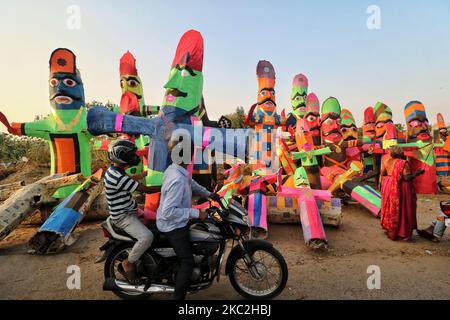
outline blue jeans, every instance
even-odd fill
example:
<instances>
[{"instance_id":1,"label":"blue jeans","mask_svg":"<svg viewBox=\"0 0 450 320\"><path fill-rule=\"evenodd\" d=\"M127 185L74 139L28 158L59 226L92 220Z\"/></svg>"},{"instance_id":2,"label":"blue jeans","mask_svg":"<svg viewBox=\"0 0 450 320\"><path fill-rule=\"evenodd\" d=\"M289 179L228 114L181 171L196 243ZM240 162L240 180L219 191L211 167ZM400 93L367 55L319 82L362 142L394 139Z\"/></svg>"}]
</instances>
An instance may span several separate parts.
<instances>
[{"instance_id":1,"label":"blue jeans","mask_svg":"<svg viewBox=\"0 0 450 320\"><path fill-rule=\"evenodd\" d=\"M445 218L447 217L444 213L440 213L438 216L438 218L436 220L432 221L432 225L434 226L433 235L438 238L441 239L443 236L446 229L445 222Z\"/></svg>"}]
</instances>

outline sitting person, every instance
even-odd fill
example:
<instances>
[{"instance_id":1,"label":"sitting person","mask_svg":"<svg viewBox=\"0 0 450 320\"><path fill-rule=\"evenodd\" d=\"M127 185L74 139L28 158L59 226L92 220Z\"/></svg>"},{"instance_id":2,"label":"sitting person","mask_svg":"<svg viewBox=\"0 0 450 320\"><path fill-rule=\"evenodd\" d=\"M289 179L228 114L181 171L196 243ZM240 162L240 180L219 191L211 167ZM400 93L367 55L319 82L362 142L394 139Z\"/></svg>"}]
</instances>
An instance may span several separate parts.
<instances>
[{"instance_id":1,"label":"sitting person","mask_svg":"<svg viewBox=\"0 0 450 320\"><path fill-rule=\"evenodd\" d=\"M220 197L210 192L191 178L187 169L192 160L191 152L194 148L192 143L185 144L181 141L177 139L172 139L169 143L169 152L171 152L173 162L166 170L164 174L161 192L160 204L157 213L157 229L166 236L176 253L180 266L176 276L175 292L174 296L175 300L184 300L189 286L194 266L194 258L191 250L190 235L188 227L188 223L190 219L206 219L208 215L205 211L191 208L192 204L192 193L205 197L211 198L216 201L220 201Z\"/></svg>"},{"instance_id":2,"label":"sitting person","mask_svg":"<svg viewBox=\"0 0 450 320\"><path fill-rule=\"evenodd\" d=\"M387 236L392 240L403 239L412 240L413 229L417 229L416 208L417 210L417 199L413 183L413 179L424 172L423 170L412 174L409 163L406 159L401 148L394 146L389 149L389 155L383 156L380 177L381 175L381 193L382 197L381 218L381 226L387 232Z\"/></svg>"},{"instance_id":3,"label":"sitting person","mask_svg":"<svg viewBox=\"0 0 450 320\"><path fill-rule=\"evenodd\" d=\"M146 173L134 177L130 177L126 174L125 170L131 166L139 165L140 159L136 153L137 149L134 143L124 139L113 142L109 148L108 154L112 164L106 171L104 179L106 197L112 224L121 229L137 240L129 254L128 258L122 262L125 276L130 284L136 285L140 282L137 276L135 263L151 245L153 240L153 233L139 220L137 212L137 204L131 193L137 190L146 193L155 193L160 191L160 187L148 187L136 181L142 179Z\"/></svg>"},{"instance_id":4,"label":"sitting person","mask_svg":"<svg viewBox=\"0 0 450 320\"><path fill-rule=\"evenodd\" d=\"M450 218L450 202L446 201L441 201L440 205L442 212L438 216L427 229L418 230L418 234L426 239L430 240L434 242L440 242L440 241L444 234L446 229L445 220Z\"/></svg>"}]
</instances>

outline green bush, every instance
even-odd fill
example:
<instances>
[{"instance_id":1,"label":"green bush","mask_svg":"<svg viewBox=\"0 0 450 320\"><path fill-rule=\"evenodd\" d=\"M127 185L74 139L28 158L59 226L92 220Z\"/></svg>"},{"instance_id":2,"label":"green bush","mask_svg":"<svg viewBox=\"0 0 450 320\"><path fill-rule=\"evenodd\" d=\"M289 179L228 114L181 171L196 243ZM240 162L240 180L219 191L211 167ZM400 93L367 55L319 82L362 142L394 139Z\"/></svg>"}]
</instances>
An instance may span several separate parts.
<instances>
[{"instance_id":1,"label":"green bush","mask_svg":"<svg viewBox=\"0 0 450 320\"><path fill-rule=\"evenodd\" d=\"M5 163L15 162L21 160L22 157L26 157L28 160L39 163L49 163L50 161L49 147L46 141L39 139L30 137L22 136L15 136L4 133L0 133L0 162Z\"/></svg>"}]
</instances>

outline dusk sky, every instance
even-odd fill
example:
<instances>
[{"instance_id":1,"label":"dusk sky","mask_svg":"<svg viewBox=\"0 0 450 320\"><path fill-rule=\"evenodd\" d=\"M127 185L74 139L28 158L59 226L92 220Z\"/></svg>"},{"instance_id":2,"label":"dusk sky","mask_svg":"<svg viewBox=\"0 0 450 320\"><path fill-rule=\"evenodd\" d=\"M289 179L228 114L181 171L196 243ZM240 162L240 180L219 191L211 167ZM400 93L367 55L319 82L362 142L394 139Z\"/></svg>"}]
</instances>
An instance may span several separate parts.
<instances>
[{"instance_id":1,"label":"dusk sky","mask_svg":"<svg viewBox=\"0 0 450 320\"><path fill-rule=\"evenodd\" d=\"M446 122L450 122L450 1L350 1L267 1L263 0L231 1L198 0L184 1L106 1L48 0L32 1L19 0L15 1L1 1L0 42L0 110L13 122L32 121L35 115L47 115L50 109L48 97L48 62L51 52L58 47L66 47L75 52L85 88L86 100L119 102L121 93L119 83L119 59L128 49L134 54L143 84L146 104L161 104L171 64L179 39L186 30L195 29L202 33L205 43L204 66L204 95L210 118L233 112L238 105L248 109L257 99L256 66L259 60L269 60L274 65L277 75L276 87L278 110L291 111L289 99L292 79L297 73L304 73L309 79L310 91L317 94L321 102L329 96L334 96L355 114L358 126L362 124L363 109L382 100L394 110L394 121L404 123L403 108L411 100L420 100L425 104L430 122L435 124L437 111L443 113ZM369 30L367 8L372 5L380 7L381 25L380 30ZM81 11L80 30L70 30L66 24L71 15L67 11L70 5L77 5Z\"/></svg>"}]
</instances>

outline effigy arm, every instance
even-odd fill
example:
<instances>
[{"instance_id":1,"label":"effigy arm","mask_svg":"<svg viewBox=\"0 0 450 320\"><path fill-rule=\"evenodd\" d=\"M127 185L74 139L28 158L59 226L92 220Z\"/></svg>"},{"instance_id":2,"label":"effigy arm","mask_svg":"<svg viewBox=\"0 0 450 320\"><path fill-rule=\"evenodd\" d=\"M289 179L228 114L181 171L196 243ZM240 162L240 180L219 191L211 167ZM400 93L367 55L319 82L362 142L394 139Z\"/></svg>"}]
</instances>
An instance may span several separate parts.
<instances>
[{"instance_id":1,"label":"effigy arm","mask_svg":"<svg viewBox=\"0 0 450 320\"><path fill-rule=\"evenodd\" d=\"M326 201L331 201L332 194L331 193L329 190L321 190L311 189L314 197L319 200Z\"/></svg>"},{"instance_id":2,"label":"effigy arm","mask_svg":"<svg viewBox=\"0 0 450 320\"><path fill-rule=\"evenodd\" d=\"M314 150L313 153L316 156L318 156L330 154L332 152L330 148L328 147L324 147L326 148L322 148Z\"/></svg>"}]
</instances>

